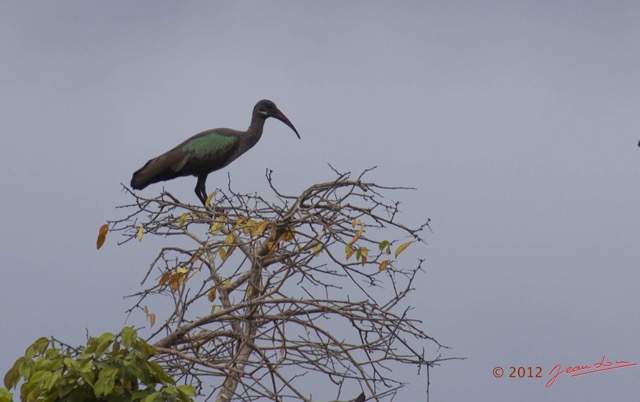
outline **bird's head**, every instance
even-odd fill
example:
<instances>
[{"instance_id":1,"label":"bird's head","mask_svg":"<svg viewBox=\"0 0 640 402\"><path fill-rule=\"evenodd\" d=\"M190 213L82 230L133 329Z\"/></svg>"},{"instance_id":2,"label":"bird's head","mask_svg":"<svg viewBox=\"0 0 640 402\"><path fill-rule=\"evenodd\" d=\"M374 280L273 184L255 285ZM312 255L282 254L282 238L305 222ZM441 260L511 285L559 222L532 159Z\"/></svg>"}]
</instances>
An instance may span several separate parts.
<instances>
[{"instance_id":1,"label":"bird's head","mask_svg":"<svg viewBox=\"0 0 640 402\"><path fill-rule=\"evenodd\" d=\"M289 120L277 107L274 102L265 99L260 101L255 105L254 110L254 114L258 114L264 116L265 119L269 117L273 117L281 121L291 128L294 131L298 138L300 138L300 136L293 124Z\"/></svg>"}]
</instances>

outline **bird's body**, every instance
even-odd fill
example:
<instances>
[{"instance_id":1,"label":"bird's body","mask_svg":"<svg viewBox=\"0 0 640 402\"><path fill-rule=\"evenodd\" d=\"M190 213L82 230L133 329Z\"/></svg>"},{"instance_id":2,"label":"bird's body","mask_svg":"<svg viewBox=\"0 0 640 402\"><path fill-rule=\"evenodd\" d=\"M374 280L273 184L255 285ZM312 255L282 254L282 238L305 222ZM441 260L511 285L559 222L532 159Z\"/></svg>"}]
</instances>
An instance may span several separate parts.
<instances>
[{"instance_id":1,"label":"bird's body","mask_svg":"<svg viewBox=\"0 0 640 402\"><path fill-rule=\"evenodd\" d=\"M262 136L264 124L268 117L274 117L284 122L299 136L297 130L280 110L270 100L261 100L254 108L251 123L247 131L240 131L227 128L212 129L196 134L162 155L150 160L141 168L134 173L131 182L131 188L139 190L151 184L184 176L196 176L198 180L195 190L196 194L204 205L207 197L205 184L207 175L228 165L255 145Z\"/></svg>"}]
</instances>

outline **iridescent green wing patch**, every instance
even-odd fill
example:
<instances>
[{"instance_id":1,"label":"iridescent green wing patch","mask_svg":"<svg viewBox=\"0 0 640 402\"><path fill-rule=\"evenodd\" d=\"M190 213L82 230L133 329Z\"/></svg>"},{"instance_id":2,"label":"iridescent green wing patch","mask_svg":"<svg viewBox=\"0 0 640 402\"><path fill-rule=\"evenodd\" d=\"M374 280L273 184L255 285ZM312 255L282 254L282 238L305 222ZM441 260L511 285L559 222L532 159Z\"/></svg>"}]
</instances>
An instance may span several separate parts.
<instances>
[{"instance_id":1,"label":"iridescent green wing patch","mask_svg":"<svg viewBox=\"0 0 640 402\"><path fill-rule=\"evenodd\" d=\"M191 158L202 159L225 159L233 150L237 143L238 139L236 137L218 134L214 132L192 140L182 147L185 156L173 168L174 171L180 171Z\"/></svg>"}]
</instances>

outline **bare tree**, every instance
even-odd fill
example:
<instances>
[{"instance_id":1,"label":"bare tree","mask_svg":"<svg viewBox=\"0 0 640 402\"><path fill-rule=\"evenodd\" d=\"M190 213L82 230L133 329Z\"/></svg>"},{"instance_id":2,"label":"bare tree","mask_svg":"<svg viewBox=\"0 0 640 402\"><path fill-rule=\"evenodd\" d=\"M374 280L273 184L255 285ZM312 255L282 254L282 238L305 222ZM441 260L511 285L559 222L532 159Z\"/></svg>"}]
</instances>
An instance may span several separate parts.
<instances>
[{"instance_id":1,"label":"bare tree","mask_svg":"<svg viewBox=\"0 0 640 402\"><path fill-rule=\"evenodd\" d=\"M410 316L411 308L405 299L412 290L423 261L419 259L409 267L399 261L399 255L412 243L424 243L421 234L430 221L415 226L398 223L399 203L390 201L385 194L405 189L397 187L385 187L365 180L366 171L355 179L335 171L334 181L312 185L297 196L286 195L277 190L269 170L266 177L273 192L270 199L254 194L238 194L229 187L211 195L209 208L185 204L167 191L152 199L142 198L125 188L135 201L123 207L126 217L110 222L111 231L121 232L125 237L122 243L152 235L169 244L162 245L142 281L143 290L134 295L137 301L130 311L143 310L155 330L150 337L169 373L198 387L200 393L220 402L233 400L311 400L312 393L330 389L340 398L344 385L356 383L373 400L391 399L404 384L395 367L414 365L418 372L443 360L439 354L441 345L419 328L420 322ZM151 303L149 299L158 296L171 300L171 307L155 328L156 315L148 305L160 309L161 301Z\"/></svg>"}]
</instances>

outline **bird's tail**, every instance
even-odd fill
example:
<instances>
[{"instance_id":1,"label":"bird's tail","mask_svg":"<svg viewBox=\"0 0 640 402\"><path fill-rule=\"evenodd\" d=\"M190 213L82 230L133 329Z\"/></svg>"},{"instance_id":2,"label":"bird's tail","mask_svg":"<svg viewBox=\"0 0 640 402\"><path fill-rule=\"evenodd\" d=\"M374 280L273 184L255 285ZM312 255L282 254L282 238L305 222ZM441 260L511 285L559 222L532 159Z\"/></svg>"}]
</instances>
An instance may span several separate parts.
<instances>
[{"instance_id":1,"label":"bird's tail","mask_svg":"<svg viewBox=\"0 0 640 402\"><path fill-rule=\"evenodd\" d=\"M140 190L143 189L149 185L160 181L169 180L179 176L167 163L165 155L161 155L161 156L150 160L141 168L134 172L131 181L131 187L136 190Z\"/></svg>"}]
</instances>

